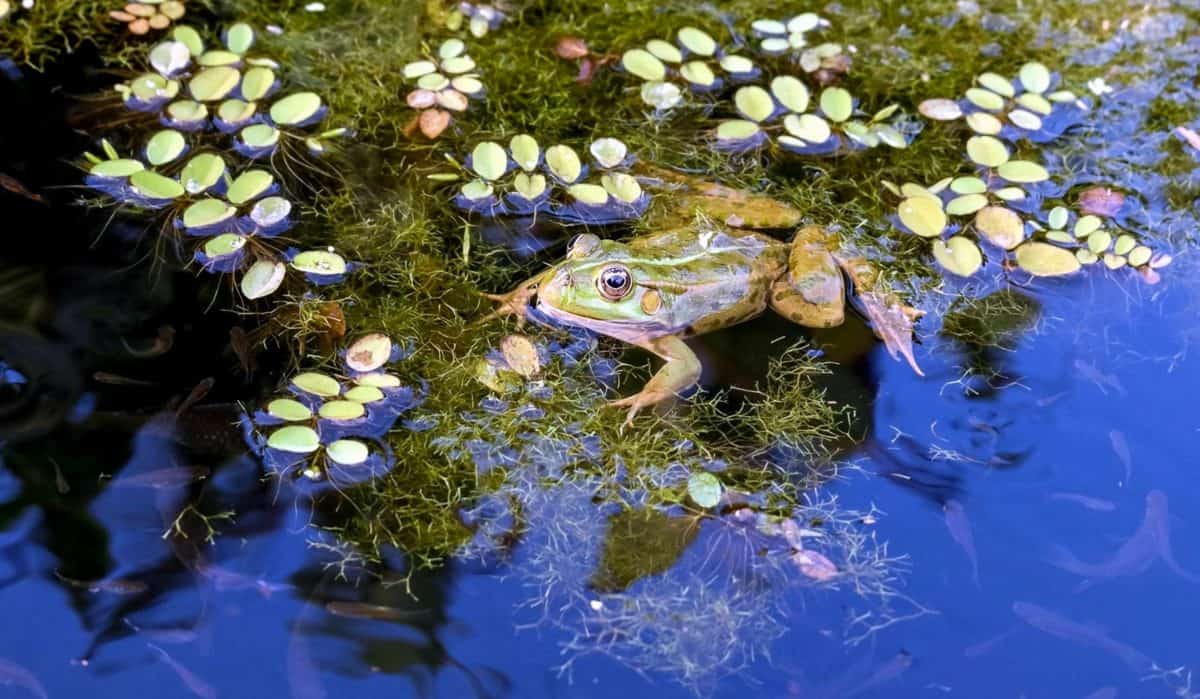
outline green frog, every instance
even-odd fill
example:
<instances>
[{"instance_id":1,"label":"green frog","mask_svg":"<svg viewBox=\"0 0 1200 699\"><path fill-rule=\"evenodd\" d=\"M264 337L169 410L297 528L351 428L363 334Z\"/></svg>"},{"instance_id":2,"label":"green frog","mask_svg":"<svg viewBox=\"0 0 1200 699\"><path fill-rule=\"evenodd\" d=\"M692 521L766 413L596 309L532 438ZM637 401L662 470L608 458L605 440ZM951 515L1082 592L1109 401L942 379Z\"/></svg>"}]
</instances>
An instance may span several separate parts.
<instances>
[{"instance_id":1,"label":"green frog","mask_svg":"<svg viewBox=\"0 0 1200 699\"><path fill-rule=\"evenodd\" d=\"M577 236L570 244L565 258L506 294L486 295L500 305L488 318L515 315L522 325L532 307L556 324L586 329L643 348L666 362L638 393L609 403L627 409L625 424L629 425L639 410L672 398L699 382L701 363L683 339L735 325L758 316L768 308L805 327L824 328L840 325L844 318L845 281L840 267L844 267L857 287L870 270L865 260L835 257L836 239L823 228L815 226L801 228L789 244L759 232L706 223L649 234L626 242L604 240L590 233ZM882 304L910 322L916 313L902 306Z\"/></svg>"}]
</instances>

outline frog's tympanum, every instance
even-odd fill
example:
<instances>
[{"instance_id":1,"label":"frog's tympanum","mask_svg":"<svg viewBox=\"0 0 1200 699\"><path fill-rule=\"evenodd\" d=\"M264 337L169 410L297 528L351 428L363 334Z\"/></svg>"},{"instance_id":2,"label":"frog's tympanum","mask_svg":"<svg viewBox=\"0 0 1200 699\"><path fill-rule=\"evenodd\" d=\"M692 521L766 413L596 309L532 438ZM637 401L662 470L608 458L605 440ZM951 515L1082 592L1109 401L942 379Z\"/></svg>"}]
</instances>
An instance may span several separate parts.
<instances>
[{"instance_id":1,"label":"frog's tympanum","mask_svg":"<svg viewBox=\"0 0 1200 699\"><path fill-rule=\"evenodd\" d=\"M840 262L858 286L865 260L839 260L832 252L835 241L822 227L802 228L790 244L763 234L707 223L655 233L624 242L603 239L591 234L578 235L570 245L565 259L503 295L488 295L501 304L493 316L516 315L522 323L533 306L539 315L561 325L580 327L644 348L667 362L638 393L610 404L628 408L627 424L641 408L661 402L696 384L702 371L698 358L682 339L723 328L757 317L767 308L802 326L817 328L836 326L844 320L844 282ZM915 313L895 303L896 313L911 320Z\"/></svg>"}]
</instances>

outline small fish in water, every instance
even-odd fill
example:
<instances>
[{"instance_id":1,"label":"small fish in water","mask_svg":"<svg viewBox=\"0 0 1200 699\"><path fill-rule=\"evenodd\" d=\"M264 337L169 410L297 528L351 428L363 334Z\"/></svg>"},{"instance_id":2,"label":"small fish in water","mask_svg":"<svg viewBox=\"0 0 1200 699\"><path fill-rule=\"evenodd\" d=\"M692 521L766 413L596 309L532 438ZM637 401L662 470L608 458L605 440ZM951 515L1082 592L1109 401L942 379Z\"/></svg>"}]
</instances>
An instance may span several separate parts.
<instances>
[{"instance_id":1,"label":"small fish in water","mask_svg":"<svg viewBox=\"0 0 1200 699\"><path fill-rule=\"evenodd\" d=\"M360 619L384 620L395 621L422 617L428 614L423 610L408 610L392 607L352 601L332 601L325 604L326 610L337 616Z\"/></svg>"},{"instance_id":2,"label":"small fish in water","mask_svg":"<svg viewBox=\"0 0 1200 699\"><path fill-rule=\"evenodd\" d=\"M963 656L971 658L980 657L989 653L997 647L1002 642L1016 633L1019 627L1016 627L980 642L971 645L963 650Z\"/></svg>"},{"instance_id":3,"label":"small fish in water","mask_svg":"<svg viewBox=\"0 0 1200 699\"><path fill-rule=\"evenodd\" d=\"M1035 404L1039 407L1047 407L1057 402L1068 394L1070 392L1064 391L1038 399Z\"/></svg>"},{"instance_id":4,"label":"small fish in water","mask_svg":"<svg viewBox=\"0 0 1200 699\"><path fill-rule=\"evenodd\" d=\"M31 191L18 180L6 174L0 173L0 187L8 191L41 204L46 204L45 200L41 195Z\"/></svg>"},{"instance_id":5,"label":"small fish in water","mask_svg":"<svg viewBox=\"0 0 1200 699\"><path fill-rule=\"evenodd\" d=\"M130 346L126 340L122 337L121 341L127 352L134 357L145 358L151 358L160 356L168 352L173 346L175 334L174 328L168 325L159 327L156 339L152 343L149 348L143 349L136 349Z\"/></svg>"},{"instance_id":6,"label":"small fish in water","mask_svg":"<svg viewBox=\"0 0 1200 699\"><path fill-rule=\"evenodd\" d=\"M1084 699L1117 699L1118 695L1118 690L1113 687L1102 687L1088 694Z\"/></svg>"},{"instance_id":7,"label":"small fish in water","mask_svg":"<svg viewBox=\"0 0 1200 699\"><path fill-rule=\"evenodd\" d=\"M133 595L145 592L149 588L144 582L127 579L105 579L90 581L86 581L69 578L56 571L55 576L60 580L72 586L94 593L102 592L120 595Z\"/></svg>"},{"instance_id":8,"label":"small fish in water","mask_svg":"<svg viewBox=\"0 0 1200 699\"><path fill-rule=\"evenodd\" d=\"M1074 362L1074 366L1078 375L1084 379L1091 382L1099 388L1103 395L1109 395L1106 386L1113 389L1120 395L1127 395L1125 390L1115 375L1105 374L1098 369L1095 364L1086 362L1080 359Z\"/></svg>"},{"instance_id":9,"label":"small fish in water","mask_svg":"<svg viewBox=\"0 0 1200 699\"><path fill-rule=\"evenodd\" d=\"M1109 434L1110 442L1113 450L1118 457L1124 468L1125 476L1123 483L1127 487L1131 479L1132 471L1132 459L1130 450L1124 434L1118 430L1112 430Z\"/></svg>"},{"instance_id":10,"label":"small fish in water","mask_svg":"<svg viewBox=\"0 0 1200 699\"><path fill-rule=\"evenodd\" d=\"M173 658L163 649L153 644L147 643L148 647L158 653L162 661L170 667L193 694L206 699L216 699L217 693L215 689Z\"/></svg>"},{"instance_id":11,"label":"small fish in water","mask_svg":"<svg viewBox=\"0 0 1200 699\"><path fill-rule=\"evenodd\" d=\"M189 644L195 641L198 633L193 629L183 628L174 629L170 628L146 628L138 626L127 617L123 617L122 621L134 632L145 637L161 643L176 644L180 645Z\"/></svg>"},{"instance_id":12,"label":"small fish in water","mask_svg":"<svg viewBox=\"0 0 1200 699\"><path fill-rule=\"evenodd\" d=\"M251 589L257 590L261 596L269 599L274 592L293 589L291 585L270 582L262 579L258 579L209 564L201 560L196 563L195 569L198 574L212 582L215 589L219 591L233 591Z\"/></svg>"},{"instance_id":13,"label":"small fish in water","mask_svg":"<svg viewBox=\"0 0 1200 699\"><path fill-rule=\"evenodd\" d=\"M93 374L93 379L100 383L112 385L119 385L145 387L153 387L158 385L154 382L136 379L107 372L98 371Z\"/></svg>"},{"instance_id":14,"label":"small fish in water","mask_svg":"<svg viewBox=\"0 0 1200 699\"><path fill-rule=\"evenodd\" d=\"M42 699L47 699L48 695L45 689L35 675L23 666L4 658L0 658L0 686L14 686L23 688L33 695Z\"/></svg>"},{"instance_id":15,"label":"small fish in water","mask_svg":"<svg viewBox=\"0 0 1200 699\"><path fill-rule=\"evenodd\" d=\"M112 487L141 487L154 489L173 488L189 484L208 477L210 470L206 467L169 467L128 476L120 476L112 482Z\"/></svg>"},{"instance_id":16,"label":"small fish in water","mask_svg":"<svg viewBox=\"0 0 1200 699\"><path fill-rule=\"evenodd\" d=\"M1099 563L1088 563L1080 560L1064 547L1057 546L1052 549L1049 563L1069 572L1092 579L1103 579L1141 574L1156 560L1161 559L1172 572L1190 582L1200 583L1200 576L1183 568L1175 559L1170 541L1168 504L1166 496L1162 491L1153 490L1146 497L1146 512L1142 523L1138 529L1120 549L1107 560ZM1081 588L1089 587L1091 582L1085 581Z\"/></svg>"},{"instance_id":17,"label":"small fish in water","mask_svg":"<svg viewBox=\"0 0 1200 699\"><path fill-rule=\"evenodd\" d=\"M943 504L945 522L952 538L964 551L972 566L972 578L977 588L981 587L979 576L977 555L973 540L971 526L964 509L958 501L950 499Z\"/></svg>"},{"instance_id":18,"label":"small fish in water","mask_svg":"<svg viewBox=\"0 0 1200 699\"><path fill-rule=\"evenodd\" d=\"M1050 499L1061 501L1072 502L1086 508L1094 511L1107 512L1113 511L1117 508L1113 502L1077 493L1061 492L1055 492L1050 495Z\"/></svg>"},{"instance_id":19,"label":"small fish in water","mask_svg":"<svg viewBox=\"0 0 1200 699\"><path fill-rule=\"evenodd\" d=\"M1099 648L1116 656L1136 672L1143 673L1148 671L1155 665L1151 659L1136 649L1108 637L1104 629L1094 625L1076 622L1062 615L1029 602L1018 601L1013 603L1012 608L1015 614L1029 625L1050 635L1086 646Z\"/></svg>"},{"instance_id":20,"label":"small fish in water","mask_svg":"<svg viewBox=\"0 0 1200 699\"><path fill-rule=\"evenodd\" d=\"M176 411L176 416L182 415L188 412L191 408L208 395L215 383L214 377L207 377L201 381L193 388L189 394L180 404Z\"/></svg>"},{"instance_id":21,"label":"small fish in water","mask_svg":"<svg viewBox=\"0 0 1200 699\"><path fill-rule=\"evenodd\" d=\"M49 459L54 469L56 486L57 492L61 495L67 495L70 491L70 486L63 474L59 465L54 459Z\"/></svg>"},{"instance_id":22,"label":"small fish in water","mask_svg":"<svg viewBox=\"0 0 1200 699\"><path fill-rule=\"evenodd\" d=\"M849 697L856 696L887 682L894 680L908 670L912 665L913 660L911 654L905 651L901 651L889 660L876 667L868 677L858 684L849 689L844 696Z\"/></svg>"}]
</instances>

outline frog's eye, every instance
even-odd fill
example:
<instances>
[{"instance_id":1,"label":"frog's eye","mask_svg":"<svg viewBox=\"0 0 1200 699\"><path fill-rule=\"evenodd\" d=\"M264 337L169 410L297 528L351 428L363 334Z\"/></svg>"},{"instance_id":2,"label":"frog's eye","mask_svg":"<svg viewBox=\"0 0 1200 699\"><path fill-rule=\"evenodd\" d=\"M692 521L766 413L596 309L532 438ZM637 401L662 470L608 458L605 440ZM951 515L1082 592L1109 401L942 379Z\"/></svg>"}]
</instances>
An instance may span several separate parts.
<instances>
[{"instance_id":1,"label":"frog's eye","mask_svg":"<svg viewBox=\"0 0 1200 699\"><path fill-rule=\"evenodd\" d=\"M614 265L604 269L597 278L597 286L602 295L610 300L617 301L627 296L632 288L632 276L629 270L624 266Z\"/></svg>"}]
</instances>

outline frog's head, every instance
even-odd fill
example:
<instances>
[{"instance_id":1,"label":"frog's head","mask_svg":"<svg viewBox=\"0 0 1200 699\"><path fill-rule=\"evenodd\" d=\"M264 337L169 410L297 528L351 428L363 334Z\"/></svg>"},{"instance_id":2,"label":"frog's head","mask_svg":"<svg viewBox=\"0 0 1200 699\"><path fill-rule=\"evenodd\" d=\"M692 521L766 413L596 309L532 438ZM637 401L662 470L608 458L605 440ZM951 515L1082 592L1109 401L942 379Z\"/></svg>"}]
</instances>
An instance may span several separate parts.
<instances>
[{"instance_id":1,"label":"frog's head","mask_svg":"<svg viewBox=\"0 0 1200 699\"><path fill-rule=\"evenodd\" d=\"M602 240L593 234L581 234L572 241L565 259L557 265L538 291L538 308L552 318L567 325L586 327L606 335L628 340L670 332L663 311L663 297L647 270L625 245L615 241Z\"/></svg>"}]
</instances>

